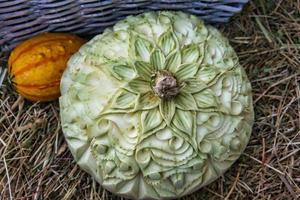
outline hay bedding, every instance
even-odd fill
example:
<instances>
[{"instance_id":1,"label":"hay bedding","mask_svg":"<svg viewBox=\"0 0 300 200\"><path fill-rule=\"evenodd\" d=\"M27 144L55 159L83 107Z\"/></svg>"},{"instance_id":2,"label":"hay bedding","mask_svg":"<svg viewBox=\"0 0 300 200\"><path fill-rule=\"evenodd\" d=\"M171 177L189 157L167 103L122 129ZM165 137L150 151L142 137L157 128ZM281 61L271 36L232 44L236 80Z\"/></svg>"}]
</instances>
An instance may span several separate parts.
<instances>
[{"instance_id":1,"label":"hay bedding","mask_svg":"<svg viewBox=\"0 0 300 200\"><path fill-rule=\"evenodd\" d=\"M237 16L229 23L220 27L223 33L229 37L232 44L238 53L242 64L245 68L252 83L254 97L256 117L253 133L247 148L241 157L225 175L212 184L183 199L278 199L300 199L300 0L257 0L250 2L241 15ZM6 79L0 91L0 199L81 199L121 199L102 189L91 177L77 167L65 143L59 123L59 108L57 102L49 103L30 103L19 97ZM0 62L5 62L7 57L2 52Z\"/></svg>"}]
</instances>

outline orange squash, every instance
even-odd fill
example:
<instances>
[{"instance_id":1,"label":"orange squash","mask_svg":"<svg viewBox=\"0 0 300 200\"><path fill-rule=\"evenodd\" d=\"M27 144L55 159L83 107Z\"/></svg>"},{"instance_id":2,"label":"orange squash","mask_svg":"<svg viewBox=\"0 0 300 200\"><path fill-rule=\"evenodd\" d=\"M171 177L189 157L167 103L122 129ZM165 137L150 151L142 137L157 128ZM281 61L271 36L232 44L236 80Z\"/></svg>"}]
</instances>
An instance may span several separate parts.
<instances>
[{"instance_id":1,"label":"orange squash","mask_svg":"<svg viewBox=\"0 0 300 200\"><path fill-rule=\"evenodd\" d=\"M60 91L59 87L62 74L67 64L67 62L71 55L75 53L86 40L74 35L66 33L44 33L27 40L19 45L12 51L8 61L8 71L12 82L18 93L27 99L33 101L49 101L57 99L60 95Z\"/></svg>"}]
</instances>

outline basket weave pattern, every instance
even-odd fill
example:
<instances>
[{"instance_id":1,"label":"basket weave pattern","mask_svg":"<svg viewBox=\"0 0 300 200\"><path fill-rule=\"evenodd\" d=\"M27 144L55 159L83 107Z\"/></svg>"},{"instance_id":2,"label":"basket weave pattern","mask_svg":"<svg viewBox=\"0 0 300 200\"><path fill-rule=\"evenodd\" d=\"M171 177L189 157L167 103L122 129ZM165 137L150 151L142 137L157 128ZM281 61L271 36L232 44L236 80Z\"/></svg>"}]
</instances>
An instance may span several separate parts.
<instances>
[{"instance_id":1,"label":"basket weave pattern","mask_svg":"<svg viewBox=\"0 0 300 200\"><path fill-rule=\"evenodd\" d=\"M19 42L32 36L42 32L71 32L77 34L93 34L100 33L105 28L114 24L119 20L128 15L133 15L152 10L182 10L196 15L208 23L220 23L227 22L232 15L241 11L243 6L248 0L160 0L61 0L0 0L0 44L1 50L6 51L11 50Z\"/></svg>"}]
</instances>

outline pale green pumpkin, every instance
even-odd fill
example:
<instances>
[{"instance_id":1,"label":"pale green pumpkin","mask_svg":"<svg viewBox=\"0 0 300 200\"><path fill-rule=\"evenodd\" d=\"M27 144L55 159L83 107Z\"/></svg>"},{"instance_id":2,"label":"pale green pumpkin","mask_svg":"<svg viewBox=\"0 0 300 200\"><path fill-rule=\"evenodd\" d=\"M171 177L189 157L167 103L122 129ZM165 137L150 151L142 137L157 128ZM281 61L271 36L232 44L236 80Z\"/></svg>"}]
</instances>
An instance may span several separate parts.
<instances>
[{"instance_id":1,"label":"pale green pumpkin","mask_svg":"<svg viewBox=\"0 0 300 200\"><path fill-rule=\"evenodd\" d=\"M243 69L239 64L236 54L225 38L213 27L204 25L202 21L193 16L178 12L153 12L135 16L131 16L119 22L111 29L106 29L104 33L95 37L81 48L70 60L61 82L61 94L60 103L63 132L73 155L79 165L110 191L130 198L149 199L176 198L187 194L213 181L231 166L245 148L250 136L253 122L253 110L250 84Z\"/></svg>"}]
</instances>

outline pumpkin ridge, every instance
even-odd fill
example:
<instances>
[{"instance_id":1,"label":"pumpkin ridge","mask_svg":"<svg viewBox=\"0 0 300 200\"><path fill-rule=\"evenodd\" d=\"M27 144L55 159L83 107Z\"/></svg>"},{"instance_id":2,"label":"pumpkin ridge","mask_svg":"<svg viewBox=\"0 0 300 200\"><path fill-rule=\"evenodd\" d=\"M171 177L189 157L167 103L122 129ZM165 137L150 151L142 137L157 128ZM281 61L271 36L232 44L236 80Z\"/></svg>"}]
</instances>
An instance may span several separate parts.
<instances>
[{"instance_id":1,"label":"pumpkin ridge","mask_svg":"<svg viewBox=\"0 0 300 200\"><path fill-rule=\"evenodd\" d=\"M55 97L58 95L56 94L60 94L58 92L51 94L45 95L41 94L43 95L32 94L21 90L18 90L19 93L23 95L24 93L25 96L38 97L36 98L41 97L42 98Z\"/></svg>"},{"instance_id":2,"label":"pumpkin ridge","mask_svg":"<svg viewBox=\"0 0 300 200\"><path fill-rule=\"evenodd\" d=\"M18 60L21 55L29 51L33 48L38 45L42 45L47 43L50 42L50 43L52 42L56 42L63 41L70 38L69 36L65 37L64 35L62 38L56 38L52 39L44 40L41 41L28 46L29 47L27 47L15 56L15 59L13 59L10 63L9 61L10 68L11 70L11 66L16 62L17 59Z\"/></svg>"},{"instance_id":3,"label":"pumpkin ridge","mask_svg":"<svg viewBox=\"0 0 300 200\"><path fill-rule=\"evenodd\" d=\"M60 93L57 93L49 95L36 95L32 94L19 90L18 89L18 93L19 93L23 96L29 99L30 100L39 101L43 101L47 100L48 101L50 99L56 99L59 94Z\"/></svg>"},{"instance_id":4,"label":"pumpkin ridge","mask_svg":"<svg viewBox=\"0 0 300 200\"><path fill-rule=\"evenodd\" d=\"M42 66L47 63L55 61L55 60L64 58L69 56L71 52L70 53L66 53L62 55L59 55L55 57L50 58L46 60L43 60L34 64L26 66L22 68L18 71L14 73L14 77L15 76L25 73L25 72L30 70L34 68L39 68L37 67Z\"/></svg>"},{"instance_id":5,"label":"pumpkin ridge","mask_svg":"<svg viewBox=\"0 0 300 200\"><path fill-rule=\"evenodd\" d=\"M60 80L57 80L49 83L43 84L21 84L15 83L18 87L33 88L40 88L40 89L52 87L57 86L60 82Z\"/></svg>"}]
</instances>

